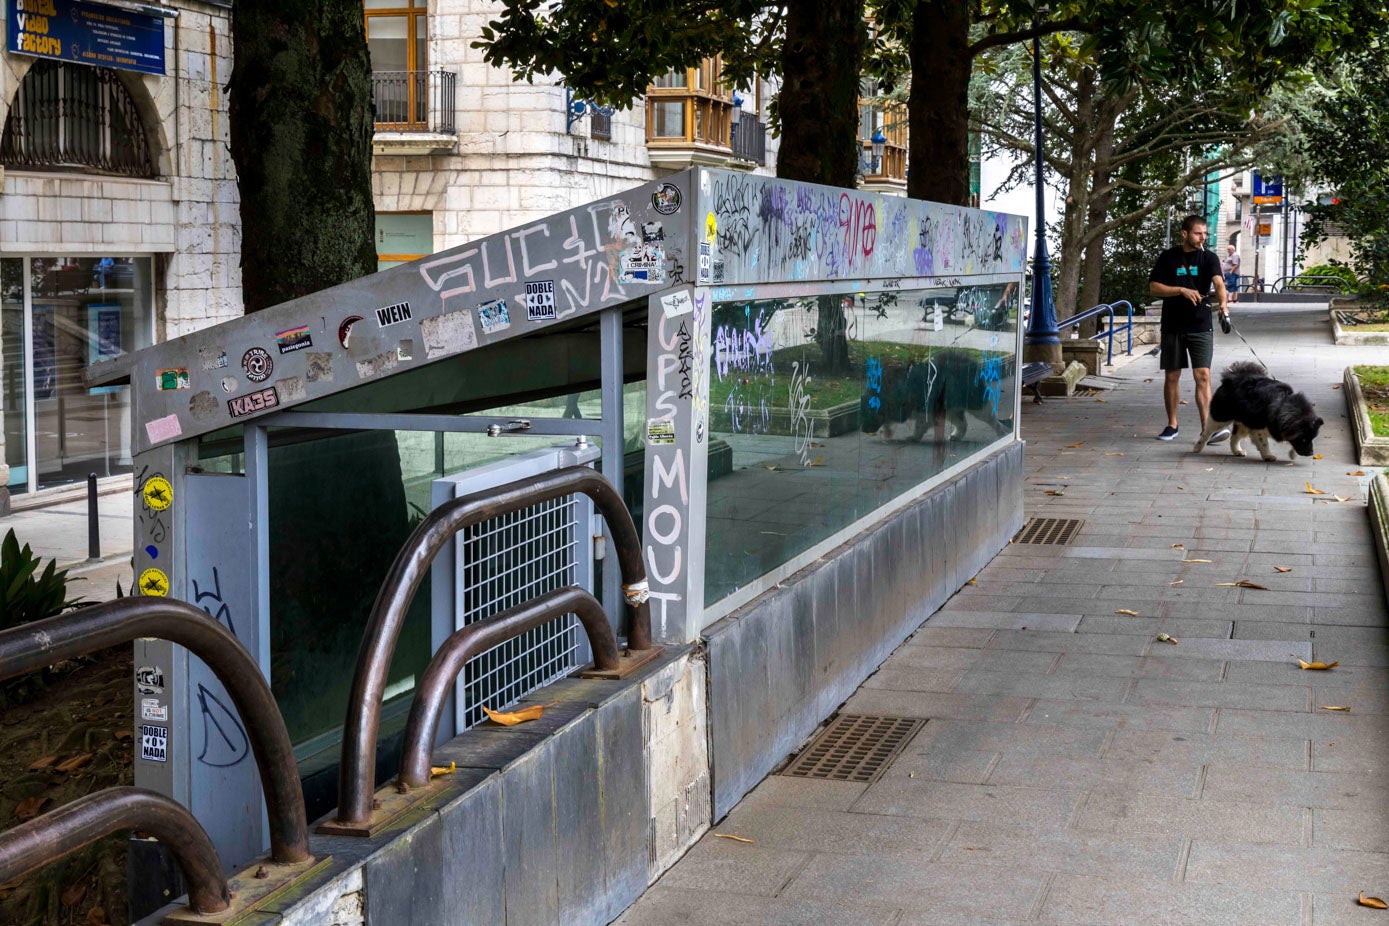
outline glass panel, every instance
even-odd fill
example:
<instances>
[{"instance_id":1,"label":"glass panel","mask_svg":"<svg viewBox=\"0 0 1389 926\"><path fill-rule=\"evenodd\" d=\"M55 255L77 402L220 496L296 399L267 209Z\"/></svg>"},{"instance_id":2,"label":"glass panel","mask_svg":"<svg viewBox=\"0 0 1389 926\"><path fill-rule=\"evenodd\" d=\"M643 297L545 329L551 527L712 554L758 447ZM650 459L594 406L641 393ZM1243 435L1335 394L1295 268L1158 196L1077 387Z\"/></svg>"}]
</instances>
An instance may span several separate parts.
<instances>
[{"instance_id":1,"label":"glass panel","mask_svg":"<svg viewBox=\"0 0 1389 926\"><path fill-rule=\"evenodd\" d=\"M1014 377L1018 301L1015 283L986 286L717 303L714 311L710 379L710 456L707 506L706 605L717 602L873 511L1012 433L1016 385Z\"/></svg>"},{"instance_id":2,"label":"glass panel","mask_svg":"<svg viewBox=\"0 0 1389 926\"><path fill-rule=\"evenodd\" d=\"M410 25L414 34L415 50L415 58L414 69L420 71L427 71L427 22L424 16L416 15L411 17Z\"/></svg>"},{"instance_id":3,"label":"glass panel","mask_svg":"<svg viewBox=\"0 0 1389 926\"><path fill-rule=\"evenodd\" d=\"M0 418L3 422L3 429L0 433L0 463L9 468L7 474L0 471L0 485L7 485L12 493L27 491L27 444L25 370L26 341L24 327L23 284L23 260L18 258L0 259Z\"/></svg>"},{"instance_id":4,"label":"glass panel","mask_svg":"<svg viewBox=\"0 0 1389 926\"><path fill-rule=\"evenodd\" d=\"M681 101L651 101L653 127L651 136L659 138L685 138L685 103Z\"/></svg>"},{"instance_id":5,"label":"glass panel","mask_svg":"<svg viewBox=\"0 0 1389 926\"><path fill-rule=\"evenodd\" d=\"M408 67L408 28L409 18L404 15L375 15L367 18L368 47L373 71L406 71Z\"/></svg>"},{"instance_id":6,"label":"glass panel","mask_svg":"<svg viewBox=\"0 0 1389 926\"><path fill-rule=\"evenodd\" d=\"M84 367L149 345L151 291L150 258L108 257L40 257L31 259L32 311L30 332L34 370L34 418L39 488L82 480L90 473L106 476L131 471L129 386L86 387L81 377ZM159 380L159 388L188 389L187 370L170 369Z\"/></svg>"},{"instance_id":7,"label":"glass panel","mask_svg":"<svg viewBox=\"0 0 1389 926\"><path fill-rule=\"evenodd\" d=\"M652 87L666 89L687 87L687 69L683 69L673 70L655 79L652 84Z\"/></svg>"}]
</instances>

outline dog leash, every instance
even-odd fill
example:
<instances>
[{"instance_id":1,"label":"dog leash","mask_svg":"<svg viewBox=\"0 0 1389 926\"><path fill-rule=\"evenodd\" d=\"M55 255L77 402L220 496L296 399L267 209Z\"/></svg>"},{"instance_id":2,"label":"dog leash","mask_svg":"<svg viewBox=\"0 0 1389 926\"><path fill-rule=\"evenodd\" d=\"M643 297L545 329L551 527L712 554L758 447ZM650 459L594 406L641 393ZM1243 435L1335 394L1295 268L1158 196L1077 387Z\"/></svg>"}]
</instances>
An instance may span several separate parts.
<instances>
[{"instance_id":1,"label":"dog leash","mask_svg":"<svg viewBox=\"0 0 1389 926\"><path fill-rule=\"evenodd\" d=\"M1255 359L1265 370L1268 375L1272 375L1271 370L1268 366L1257 353L1252 346L1237 328L1235 328L1231 320L1231 331L1236 334L1244 344L1248 348Z\"/></svg>"}]
</instances>

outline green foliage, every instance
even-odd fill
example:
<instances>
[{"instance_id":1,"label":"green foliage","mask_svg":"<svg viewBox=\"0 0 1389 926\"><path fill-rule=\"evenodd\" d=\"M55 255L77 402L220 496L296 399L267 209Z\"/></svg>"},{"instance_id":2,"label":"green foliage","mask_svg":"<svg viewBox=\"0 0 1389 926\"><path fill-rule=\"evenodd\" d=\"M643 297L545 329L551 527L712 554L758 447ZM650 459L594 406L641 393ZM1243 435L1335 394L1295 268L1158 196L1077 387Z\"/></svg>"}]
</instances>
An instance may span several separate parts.
<instances>
[{"instance_id":1,"label":"green foliage","mask_svg":"<svg viewBox=\"0 0 1389 926\"><path fill-rule=\"evenodd\" d=\"M1317 264L1303 268L1297 277L1302 278L1332 276L1342 279L1348 285L1348 292L1358 292L1362 287L1362 283L1351 268L1338 262ZM1307 285L1315 285L1314 282Z\"/></svg>"},{"instance_id":2,"label":"green foliage","mask_svg":"<svg viewBox=\"0 0 1389 926\"><path fill-rule=\"evenodd\" d=\"M1314 108L1314 116L1302 129L1313 179L1335 190L1335 200L1329 204L1309 204L1303 207L1308 219L1303 242L1320 242L1338 230L1348 238L1353 269L1375 300L1383 301L1389 285L1389 163L1383 155L1389 148L1389 44L1382 40L1367 49L1346 56L1340 68L1327 79L1329 92Z\"/></svg>"},{"instance_id":3,"label":"green foliage","mask_svg":"<svg viewBox=\"0 0 1389 926\"><path fill-rule=\"evenodd\" d=\"M15 532L12 528L0 544L0 629L6 629L55 615L80 603L80 599L67 599L66 594L67 570L56 570L56 561L50 560L44 568L42 558L34 554L28 544L20 547Z\"/></svg>"}]
</instances>

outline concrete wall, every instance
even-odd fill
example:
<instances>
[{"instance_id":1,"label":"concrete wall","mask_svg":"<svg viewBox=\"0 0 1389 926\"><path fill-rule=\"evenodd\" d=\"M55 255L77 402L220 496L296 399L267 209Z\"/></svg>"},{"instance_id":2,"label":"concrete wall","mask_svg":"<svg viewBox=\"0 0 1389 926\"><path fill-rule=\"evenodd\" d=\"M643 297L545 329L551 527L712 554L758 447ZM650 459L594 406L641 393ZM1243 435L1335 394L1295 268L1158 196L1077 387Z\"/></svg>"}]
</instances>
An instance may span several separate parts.
<instances>
[{"instance_id":1,"label":"concrete wall","mask_svg":"<svg viewBox=\"0 0 1389 926\"><path fill-rule=\"evenodd\" d=\"M832 553L705 631L708 658L714 820L721 819L749 791L810 736L898 645L1003 548L1022 525L1023 444L1014 442L905 509L856 536Z\"/></svg>"}]
</instances>

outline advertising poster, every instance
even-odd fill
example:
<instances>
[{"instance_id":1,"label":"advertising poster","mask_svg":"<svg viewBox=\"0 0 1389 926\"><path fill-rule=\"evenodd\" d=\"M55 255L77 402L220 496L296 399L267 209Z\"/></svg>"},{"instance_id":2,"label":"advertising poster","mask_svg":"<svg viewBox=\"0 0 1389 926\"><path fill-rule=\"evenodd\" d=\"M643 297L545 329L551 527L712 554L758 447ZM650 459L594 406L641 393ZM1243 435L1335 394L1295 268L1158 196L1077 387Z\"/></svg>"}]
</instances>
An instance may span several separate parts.
<instances>
[{"instance_id":1,"label":"advertising poster","mask_svg":"<svg viewBox=\"0 0 1389 926\"><path fill-rule=\"evenodd\" d=\"M165 41L163 17L85 0L5 0L8 14L8 51L53 60L161 75L165 73Z\"/></svg>"}]
</instances>

